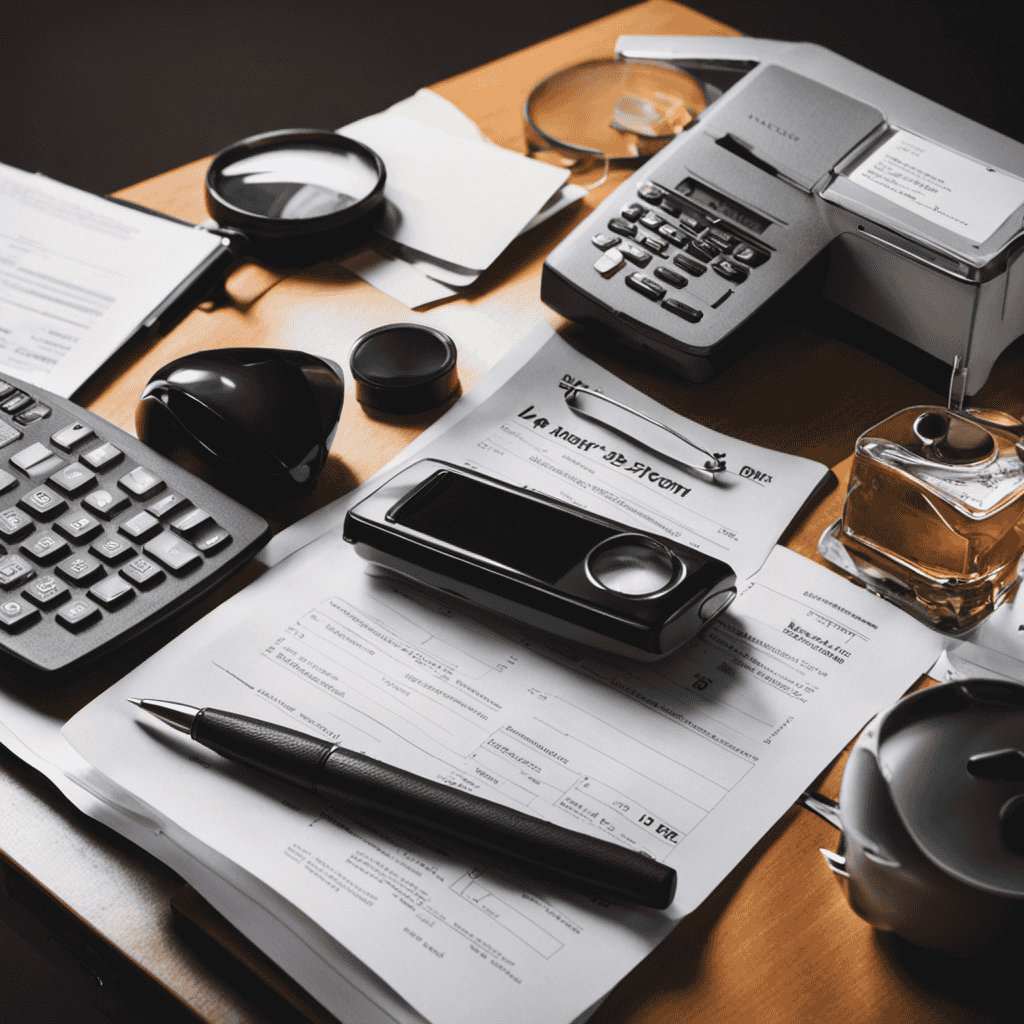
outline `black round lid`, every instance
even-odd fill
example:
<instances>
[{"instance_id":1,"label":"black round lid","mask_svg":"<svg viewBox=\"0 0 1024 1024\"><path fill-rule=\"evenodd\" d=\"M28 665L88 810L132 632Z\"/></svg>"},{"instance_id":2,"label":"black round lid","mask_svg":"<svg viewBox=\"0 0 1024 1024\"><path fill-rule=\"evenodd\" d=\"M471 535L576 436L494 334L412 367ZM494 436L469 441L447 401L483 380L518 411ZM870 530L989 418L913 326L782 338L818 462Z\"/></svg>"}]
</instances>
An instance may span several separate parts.
<instances>
[{"instance_id":1,"label":"black round lid","mask_svg":"<svg viewBox=\"0 0 1024 1024\"><path fill-rule=\"evenodd\" d=\"M445 402L459 389L456 367L457 350L452 340L441 331L420 324L398 323L373 329L357 339L351 353L350 365L355 383L357 401L365 406L383 412L405 414L430 410Z\"/></svg>"}]
</instances>

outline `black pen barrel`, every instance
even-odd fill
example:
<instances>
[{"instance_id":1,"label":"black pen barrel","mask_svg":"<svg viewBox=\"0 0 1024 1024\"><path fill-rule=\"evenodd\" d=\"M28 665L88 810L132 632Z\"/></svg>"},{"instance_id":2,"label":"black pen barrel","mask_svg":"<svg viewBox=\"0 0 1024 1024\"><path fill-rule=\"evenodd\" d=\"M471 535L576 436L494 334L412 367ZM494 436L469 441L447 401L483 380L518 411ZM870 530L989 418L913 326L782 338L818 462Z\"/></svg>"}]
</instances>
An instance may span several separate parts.
<instances>
[{"instance_id":1,"label":"black pen barrel","mask_svg":"<svg viewBox=\"0 0 1024 1024\"><path fill-rule=\"evenodd\" d=\"M610 842L567 829L494 802L424 778L338 747L327 758L315 790L341 807L379 814L449 837L573 889L664 910L671 904L676 888L676 871L645 856Z\"/></svg>"},{"instance_id":2,"label":"black pen barrel","mask_svg":"<svg viewBox=\"0 0 1024 1024\"><path fill-rule=\"evenodd\" d=\"M340 807L366 815L378 815L444 836L580 892L665 910L671 903L676 889L676 871L619 845L571 830L344 749L301 732L207 708L197 716L192 729L192 738L229 758L316 793Z\"/></svg>"}]
</instances>

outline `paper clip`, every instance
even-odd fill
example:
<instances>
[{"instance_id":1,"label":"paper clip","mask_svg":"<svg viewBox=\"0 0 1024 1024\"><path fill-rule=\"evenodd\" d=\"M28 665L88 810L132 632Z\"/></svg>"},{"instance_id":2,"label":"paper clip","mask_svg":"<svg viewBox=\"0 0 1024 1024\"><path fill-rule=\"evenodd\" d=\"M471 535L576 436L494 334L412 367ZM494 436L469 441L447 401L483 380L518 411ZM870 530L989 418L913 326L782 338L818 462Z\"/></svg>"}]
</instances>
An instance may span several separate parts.
<instances>
[{"instance_id":1,"label":"paper clip","mask_svg":"<svg viewBox=\"0 0 1024 1024\"><path fill-rule=\"evenodd\" d=\"M671 428L632 408L601 393L572 387L568 389L565 396L566 405L578 414L605 426L629 440L672 463L701 475L710 474L712 482L716 474L726 471L725 453L711 453ZM676 442L681 442L707 458L702 461L675 454Z\"/></svg>"}]
</instances>

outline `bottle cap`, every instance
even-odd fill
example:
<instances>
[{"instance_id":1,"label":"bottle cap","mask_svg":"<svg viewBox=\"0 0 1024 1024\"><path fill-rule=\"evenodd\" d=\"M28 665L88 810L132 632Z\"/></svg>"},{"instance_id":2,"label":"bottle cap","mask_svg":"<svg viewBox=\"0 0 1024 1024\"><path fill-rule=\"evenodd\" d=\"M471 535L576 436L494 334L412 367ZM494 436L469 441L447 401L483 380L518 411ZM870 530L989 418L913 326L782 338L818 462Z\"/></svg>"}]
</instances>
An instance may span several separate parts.
<instances>
[{"instance_id":1,"label":"bottle cap","mask_svg":"<svg viewBox=\"0 0 1024 1024\"><path fill-rule=\"evenodd\" d=\"M443 332L421 324L397 323L376 328L362 335L354 344L350 360L357 400L365 406L382 412L404 414L427 411L442 404L458 391L459 383L456 367L457 349L452 340Z\"/></svg>"}]
</instances>

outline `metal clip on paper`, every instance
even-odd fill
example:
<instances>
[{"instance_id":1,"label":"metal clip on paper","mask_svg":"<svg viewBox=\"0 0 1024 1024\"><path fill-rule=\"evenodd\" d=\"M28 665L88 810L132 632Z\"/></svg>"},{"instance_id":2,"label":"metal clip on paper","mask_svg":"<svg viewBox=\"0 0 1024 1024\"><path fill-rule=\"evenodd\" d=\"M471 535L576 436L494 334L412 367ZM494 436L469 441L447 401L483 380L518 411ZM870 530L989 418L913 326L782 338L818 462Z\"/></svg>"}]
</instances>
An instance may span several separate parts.
<instances>
[{"instance_id":1,"label":"metal clip on paper","mask_svg":"<svg viewBox=\"0 0 1024 1024\"><path fill-rule=\"evenodd\" d=\"M599 392L570 388L565 395L566 405L579 415L597 422L670 462L694 473L709 482L714 482L715 475L726 470L724 453L710 453L678 432L642 413ZM697 453L688 457L676 452L680 442ZM702 461L697 455L705 457Z\"/></svg>"}]
</instances>

